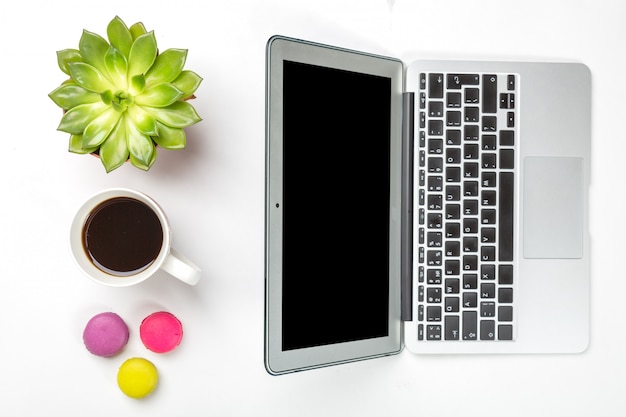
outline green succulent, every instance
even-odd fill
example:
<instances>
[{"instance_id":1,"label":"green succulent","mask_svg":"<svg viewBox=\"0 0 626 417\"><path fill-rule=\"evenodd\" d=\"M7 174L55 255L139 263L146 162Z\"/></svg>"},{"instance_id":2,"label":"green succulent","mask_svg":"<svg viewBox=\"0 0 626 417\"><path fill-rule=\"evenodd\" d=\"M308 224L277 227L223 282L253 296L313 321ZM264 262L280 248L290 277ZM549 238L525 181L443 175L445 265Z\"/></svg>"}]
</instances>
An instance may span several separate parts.
<instances>
[{"instance_id":1,"label":"green succulent","mask_svg":"<svg viewBox=\"0 0 626 417\"><path fill-rule=\"evenodd\" d=\"M183 149L186 145L186 136L184 128L199 122L201 118L188 100L192 97L203 79L194 72L183 69L187 56L187 49L168 49L159 54L153 30L148 33L142 23L136 23L129 28L117 15L107 26L108 41L94 33L84 30L77 49L66 49L57 52L58 66L71 77L48 95L64 112L57 130L70 134L69 151L80 154L97 153L107 172L111 172L128 160L136 167L147 170L154 164L157 154L156 146L168 149Z\"/></svg>"}]
</instances>

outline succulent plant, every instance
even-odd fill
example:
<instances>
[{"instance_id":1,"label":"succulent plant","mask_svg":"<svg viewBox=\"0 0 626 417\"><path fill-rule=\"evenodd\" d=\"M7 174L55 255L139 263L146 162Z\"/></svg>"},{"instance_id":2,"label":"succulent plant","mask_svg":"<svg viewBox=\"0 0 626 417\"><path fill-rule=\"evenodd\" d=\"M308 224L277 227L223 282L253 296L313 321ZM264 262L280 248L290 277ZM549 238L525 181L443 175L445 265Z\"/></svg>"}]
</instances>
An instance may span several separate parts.
<instances>
[{"instance_id":1,"label":"succulent plant","mask_svg":"<svg viewBox=\"0 0 626 417\"><path fill-rule=\"evenodd\" d=\"M69 151L80 154L97 153L107 172L114 170L129 160L136 167L147 170L154 164L157 154L157 146L167 149L183 149L186 145L185 128L202 120L189 101L203 79L195 72L183 69L187 56L187 49L168 49L159 53L153 30L148 33L142 23L136 23L129 28L117 15L107 26L108 41L94 33L84 30L80 39L78 49L66 49L57 52L58 66L71 77L48 95L64 112L57 130L70 134Z\"/></svg>"}]
</instances>

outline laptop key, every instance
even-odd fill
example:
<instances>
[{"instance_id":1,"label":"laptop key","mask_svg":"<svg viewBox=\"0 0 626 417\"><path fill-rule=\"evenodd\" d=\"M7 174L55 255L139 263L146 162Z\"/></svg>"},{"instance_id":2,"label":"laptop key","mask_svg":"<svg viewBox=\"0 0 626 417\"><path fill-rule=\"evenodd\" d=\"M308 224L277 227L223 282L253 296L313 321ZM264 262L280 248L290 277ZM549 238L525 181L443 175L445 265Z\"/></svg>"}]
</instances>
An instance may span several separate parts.
<instances>
[{"instance_id":1,"label":"laptop key","mask_svg":"<svg viewBox=\"0 0 626 417\"><path fill-rule=\"evenodd\" d=\"M491 264L483 264L481 267L481 280L486 281L494 281L496 277L496 266Z\"/></svg>"},{"instance_id":2,"label":"laptop key","mask_svg":"<svg viewBox=\"0 0 626 417\"><path fill-rule=\"evenodd\" d=\"M439 306L428 306L426 310L426 315L427 321L431 322L436 321L441 321L441 307Z\"/></svg>"},{"instance_id":3,"label":"laptop key","mask_svg":"<svg viewBox=\"0 0 626 417\"><path fill-rule=\"evenodd\" d=\"M513 289L511 288L500 288L498 291L498 302L504 304L509 304L513 303Z\"/></svg>"},{"instance_id":4,"label":"laptop key","mask_svg":"<svg viewBox=\"0 0 626 417\"><path fill-rule=\"evenodd\" d=\"M460 301L459 297L454 297L450 296L445 298L445 309L446 313L455 312L459 312L460 306ZM502 313L505 314L507 313Z\"/></svg>"},{"instance_id":5,"label":"laptop key","mask_svg":"<svg viewBox=\"0 0 626 417\"><path fill-rule=\"evenodd\" d=\"M479 108L477 107L465 107L464 114L464 121L467 122L471 122L469 123L476 122L476 124L479 120Z\"/></svg>"},{"instance_id":6,"label":"laptop key","mask_svg":"<svg viewBox=\"0 0 626 417\"><path fill-rule=\"evenodd\" d=\"M448 275L458 275L460 270L460 264L458 260L446 260L445 263L445 274Z\"/></svg>"},{"instance_id":7,"label":"laptop key","mask_svg":"<svg viewBox=\"0 0 626 417\"><path fill-rule=\"evenodd\" d=\"M427 340L441 340L441 326L439 325L428 325L427 328Z\"/></svg>"},{"instance_id":8,"label":"laptop key","mask_svg":"<svg viewBox=\"0 0 626 417\"><path fill-rule=\"evenodd\" d=\"M482 136L482 149L485 150L489 150L493 151L497 149L497 144L496 135L490 135L486 134Z\"/></svg>"},{"instance_id":9,"label":"laptop key","mask_svg":"<svg viewBox=\"0 0 626 417\"><path fill-rule=\"evenodd\" d=\"M494 225L496 222L496 210L486 209L482 211L481 216L481 223L484 225Z\"/></svg>"},{"instance_id":10,"label":"laptop key","mask_svg":"<svg viewBox=\"0 0 626 417\"><path fill-rule=\"evenodd\" d=\"M464 311L462 317L462 330L463 340L477 340L477 311Z\"/></svg>"},{"instance_id":11,"label":"laptop key","mask_svg":"<svg viewBox=\"0 0 626 417\"><path fill-rule=\"evenodd\" d=\"M515 107L515 95L511 93L500 93L500 99L499 97L500 104L500 108L503 109L514 109Z\"/></svg>"},{"instance_id":12,"label":"laptop key","mask_svg":"<svg viewBox=\"0 0 626 417\"><path fill-rule=\"evenodd\" d=\"M514 221L513 217L514 203L514 174L510 172L500 172L499 219L499 261L513 261L513 235Z\"/></svg>"},{"instance_id":13,"label":"laptop key","mask_svg":"<svg viewBox=\"0 0 626 417\"><path fill-rule=\"evenodd\" d=\"M460 280L457 278L449 278L445 280L445 293L448 294L458 294L460 290Z\"/></svg>"},{"instance_id":14,"label":"laptop key","mask_svg":"<svg viewBox=\"0 0 626 417\"><path fill-rule=\"evenodd\" d=\"M496 313L496 303L494 302L481 302L480 313L481 317L495 317Z\"/></svg>"},{"instance_id":15,"label":"laptop key","mask_svg":"<svg viewBox=\"0 0 626 417\"><path fill-rule=\"evenodd\" d=\"M471 162L468 162L464 163L464 178L478 178L479 174L479 164L477 163Z\"/></svg>"},{"instance_id":16,"label":"laptop key","mask_svg":"<svg viewBox=\"0 0 626 417\"><path fill-rule=\"evenodd\" d=\"M428 172L431 173L439 173L443 172L443 159L440 157L429 157L428 160Z\"/></svg>"},{"instance_id":17,"label":"laptop key","mask_svg":"<svg viewBox=\"0 0 626 417\"><path fill-rule=\"evenodd\" d=\"M511 149L503 149L501 150L500 151L500 168L503 169L514 169L514 151Z\"/></svg>"},{"instance_id":18,"label":"laptop key","mask_svg":"<svg viewBox=\"0 0 626 417\"><path fill-rule=\"evenodd\" d=\"M482 283L481 286L481 297L484 299L495 299L496 295L496 288L495 284L491 283Z\"/></svg>"},{"instance_id":19,"label":"laptop key","mask_svg":"<svg viewBox=\"0 0 626 417\"><path fill-rule=\"evenodd\" d=\"M479 85L479 76L476 74L448 74L446 78L447 78L447 89L461 89L465 85Z\"/></svg>"},{"instance_id":20,"label":"laptop key","mask_svg":"<svg viewBox=\"0 0 626 417\"><path fill-rule=\"evenodd\" d=\"M451 93L447 93L447 98L446 102L448 108L460 108L462 99L461 93L455 93L449 92Z\"/></svg>"},{"instance_id":21,"label":"laptop key","mask_svg":"<svg viewBox=\"0 0 626 417\"><path fill-rule=\"evenodd\" d=\"M427 288L427 302L430 303L441 303L442 299L442 292L441 288L435 287L431 288Z\"/></svg>"},{"instance_id":22,"label":"laptop key","mask_svg":"<svg viewBox=\"0 0 626 417\"><path fill-rule=\"evenodd\" d=\"M480 323L480 339L483 340L495 340L495 321L493 320L482 320Z\"/></svg>"},{"instance_id":23,"label":"laptop key","mask_svg":"<svg viewBox=\"0 0 626 417\"><path fill-rule=\"evenodd\" d=\"M460 330L460 323L459 316L446 316L444 320L444 326L445 332L444 336L445 340L459 340Z\"/></svg>"},{"instance_id":24,"label":"laptop key","mask_svg":"<svg viewBox=\"0 0 626 417\"><path fill-rule=\"evenodd\" d=\"M515 113L513 112L507 112L507 127L510 128L515 127Z\"/></svg>"},{"instance_id":25,"label":"laptop key","mask_svg":"<svg viewBox=\"0 0 626 417\"><path fill-rule=\"evenodd\" d=\"M442 136L443 134L443 121L439 120L429 120L428 125L428 129L429 135L436 136Z\"/></svg>"},{"instance_id":26,"label":"laptop key","mask_svg":"<svg viewBox=\"0 0 626 417\"><path fill-rule=\"evenodd\" d=\"M446 151L446 162L449 164L457 164L461 162L461 149L459 148L447 148Z\"/></svg>"},{"instance_id":27,"label":"laptop key","mask_svg":"<svg viewBox=\"0 0 626 417\"><path fill-rule=\"evenodd\" d=\"M498 340L513 340L513 329L512 325L499 325L498 328Z\"/></svg>"},{"instance_id":28,"label":"laptop key","mask_svg":"<svg viewBox=\"0 0 626 417\"><path fill-rule=\"evenodd\" d=\"M481 239L482 243L495 243L496 239L496 229L494 228L482 228L482 230Z\"/></svg>"},{"instance_id":29,"label":"laptop key","mask_svg":"<svg viewBox=\"0 0 626 417\"><path fill-rule=\"evenodd\" d=\"M499 280L499 284L504 285L512 285L513 283L513 265L499 265L498 272Z\"/></svg>"},{"instance_id":30,"label":"laptop key","mask_svg":"<svg viewBox=\"0 0 626 417\"><path fill-rule=\"evenodd\" d=\"M496 113L498 108L497 85L497 75L483 75L482 78L483 85L482 94L482 108L484 113Z\"/></svg>"},{"instance_id":31,"label":"laptop key","mask_svg":"<svg viewBox=\"0 0 626 417\"><path fill-rule=\"evenodd\" d=\"M446 126L449 127L457 127L461 126L461 119L462 119L460 111L447 111L446 114Z\"/></svg>"},{"instance_id":32,"label":"laptop key","mask_svg":"<svg viewBox=\"0 0 626 417\"><path fill-rule=\"evenodd\" d=\"M481 260L484 262L488 262L495 261L496 255L495 257L496 248L492 246L483 246L481 250Z\"/></svg>"},{"instance_id":33,"label":"laptop key","mask_svg":"<svg viewBox=\"0 0 626 417\"><path fill-rule=\"evenodd\" d=\"M502 130L499 132L500 140L500 145L503 146L514 146L515 141L514 136L514 131L510 130Z\"/></svg>"},{"instance_id":34,"label":"laptop key","mask_svg":"<svg viewBox=\"0 0 626 417\"><path fill-rule=\"evenodd\" d=\"M479 126L477 125L472 124L468 125L463 126L463 132L465 140L472 141L478 141L479 137Z\"/></svg>"},{"instance_id":35,"label":"laptop key","mask_svg":"<svg viewBox=\"0 0 626 417\"><path fill-rule=\"evenodd\" d=\"M507 89L510 90L515 90L515 75L509 74L507 77Z\"/></svg>"},{"instance_id":36,"label":"laptop key","mask_svg":"<svg viewBox=\"0 0 626 417\"><path fill-rule=\"evenodd\" d=\"M463 295L463 307L466 308L473 308L477 307L477 300L478 296L476 292L465 292Z\"/></svg>"},{"instance_id":37,"label":"laptop key","mask_svg":"<svg viewBox=\"0 0 626 417\"><path fill-rule=\"evenodd\" d=\"M446 132L446 144L448 145L452 145L457 146L461 145L461 131L457 129L447 129Z\"/></svg>"},{"instance_id":38,"label":"laptop key","mask_svg":"<svg viewBox=\"0 0 626 417\"><path fill-rule=\"evenodd\" d=\"M497 131L497 118L494 116L483 116L482 119L482 131L485 132L493 132Z\"/></svg>"},{"instance_id":39,"label":"laptop key","mask_svg":"<svg viewBox=\"0 0 626 417\"><path fill-rule=\"evenodd\" d=\"M463 251L466 252L477 252L478 250L478 238L474 237L464 237L463 240Z\"/></svg>"},{"instance_id":40,"label":"laptop key","mask_svg":"<svg viewBox=\"0 0 626 417\"><path fill-rule=\"evenodd\" d=\"M437 285L442 283L442 273L441 269L433 268L429 268L427 271L427 283L433 285Z\"/></svg>"},{"instance_id":41,"label":"laptop key","mask_svg":"<svg viewBox=\"0 0 626 417\"><path fill-rule=\"evenodd\" d=\"M500 306L498 309L498 320L502 322L512 322L513 320L513 307L511 306Z\"/></svg>"},{"instance_id":42,"label":"laptop key","mask_svg":"<svg viewBox=\"0 0 626 417\"><path fill-rule=\"evenodd\" d=\"M427 246L430 247L441 247L442 245L442 233L440 232L428 232L427 237L428 241L427 242Z\"/></svg>"},{"instance_id":43,"label":"laptop key","mask_svg":"<svg viewBox=\"0 0 626 417\"><path fill-rule=\"evenodd\" d=\"M477 282L478 278L476 274L464 274L463 277L463 288L466 290L473 289L477 289ZM468 293L463 293L464 297ZM468 306L467 303L466 306Z\"/></svg>"},{"instance_id":44,"label":"laptop key","mask_svg":"<svg viewBox=\"0 0 626 417\"><path fill-rule=\"evenodd\" d=\"M445 244L445 250L446 256L451 257L456 257L460 255L460 242L456 241L447 241Z\"/></svg>"},{"instance_id":45,"label":"laptop key","mask_svg":"<svg viewBox=\"0 0 626 417\"><path fill-rule=\"evenodd\" d=\"M467 88L465 91L465 100L464 98L465 103L472 104L478 104L479 102L480 90L476 88Z\"/></svg>"},{"instance_id":46,"label":"laptop key","mask_svg":"<svg viewBox=\"0 0 626 417\"><path fill-rule=\"evenodd\" d=\"M439 101L431 101L428 108L429 110L429 116L432 117L442 117L443 115L443 102Z\"/></svg>"},{"instance_id":47,"label":"laptop key","mask_svg":"<svg viewBox=\"0 0 626 417\"><path fill-rule=\"evenodd\" d=\"M443 91L443 74L437 73L432 73L428 75L428 80L429 98L444 98Z\"/></svg>"}]
</instances>

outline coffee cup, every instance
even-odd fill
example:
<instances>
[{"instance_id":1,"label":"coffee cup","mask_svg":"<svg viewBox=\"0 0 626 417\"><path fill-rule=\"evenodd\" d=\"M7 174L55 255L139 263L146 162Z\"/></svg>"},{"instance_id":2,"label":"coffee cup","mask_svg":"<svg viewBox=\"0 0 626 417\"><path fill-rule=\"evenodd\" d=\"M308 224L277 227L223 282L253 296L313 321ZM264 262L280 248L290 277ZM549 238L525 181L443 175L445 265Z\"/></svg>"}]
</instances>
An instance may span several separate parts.
<instances>
[{"instance_id":1,"label":"coffee cup","mask_svg":"<svg viewBox=\"0 0 626 417\"><path fill-rule=\"evenodd\" d=\"M158 270L162 270L190 285L196 285L200 278L200 269L190 261L171 247L171 228L163 210L154 200L145 194L135 190L123 188L113 188L101 191L86 200L76 213L70 228L70 248L74 258L80 269L92 280L105 285L117 287L130 286L144 281L154 275Z\"/></svg>"}]
</instances>

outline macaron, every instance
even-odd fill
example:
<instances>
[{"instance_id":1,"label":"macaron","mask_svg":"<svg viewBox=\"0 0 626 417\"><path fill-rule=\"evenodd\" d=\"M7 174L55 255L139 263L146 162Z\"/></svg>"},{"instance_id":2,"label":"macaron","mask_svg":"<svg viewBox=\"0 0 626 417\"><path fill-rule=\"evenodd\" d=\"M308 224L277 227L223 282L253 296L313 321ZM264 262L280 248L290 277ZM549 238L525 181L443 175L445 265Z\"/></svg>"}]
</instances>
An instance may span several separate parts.
<instances>
[{"instance_id":1,"label":"macaron","mask_svg":"<svg viewBox=\"0 0 626 417\"><path fill-rule=\"evenodd\" d=\"M140 337L146 348L156 353L166 353L176 348L181 342L183 334L182 324L179 319L169 312L161 311L147 316L142 322L140 326Z\"/></svg>"},{"instance_id":2,"label":"macaron","mask_svg":"<svg viewBox=\"0 0 626 417\"><path fill-rule=\"evenodd\" d=\"M129 397L136 399L140 399L145 397L152 393L158 384L158 372L153 363L143 358L134 357L127 360L121 365L118 371L117 379L118 385L122 392Z\"/></svg>"},{"instance_id":3,"label":"macaron","mask_svg":"<svg viewBox=\"0 0 626 417\"><path fill-rule=\"evenodd\" d=\"M105 312L96 315L89 320L83 332L83 341L88 351L95 355L103 357L110 357L120 353L127 343L129 338L129 331L128 327L122 318L117 314L110 312Z\"/></svg>"}]
</instances>

